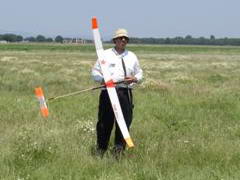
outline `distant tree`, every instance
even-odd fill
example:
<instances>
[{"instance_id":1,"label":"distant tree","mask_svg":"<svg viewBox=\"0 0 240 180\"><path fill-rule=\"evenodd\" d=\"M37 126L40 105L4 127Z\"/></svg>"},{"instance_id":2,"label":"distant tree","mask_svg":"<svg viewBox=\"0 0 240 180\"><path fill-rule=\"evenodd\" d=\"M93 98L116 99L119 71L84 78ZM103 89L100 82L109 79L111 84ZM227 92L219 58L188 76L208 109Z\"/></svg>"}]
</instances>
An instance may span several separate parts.
<instances>
[{"instance_id":1,"label":"distant tree","mask_svg":"<svg viewBox=\"0 0 240 180\"><path fill-rule=\"evenodd\" d=\"M213 35L211 35L210 38L210 40L215 40L215 36Z\"/></svg>"},{"instance_id":2,"label":"distant tree","mask_svg":"<svg viewBox=\"0 0 240 180\"><path fill-rule=\"evenodd\" d=\"M190 35L188 35L184 38L187 39L192 39L192 36Z\"/></svg>"},{"instance_id":3,"label":"distant tree","mask_svg":"<svg viewBox=\"0 0 240 180\"><path fill-rule=\"evenodd\" d=\"M39 42L45 42L46 40L46 39L43 35L39 35L36 37L36 41Z\"/></svg>"},{"instance_id":4,"label":"distant tree","mask_svg":"<svg viewBox=\"0 0 240 180\"><path fill-rule=\"evenodd\" d=\"M171 43L171 39L170 38L166 38L165 40L165 44L170 44Z\"/></svg>"},{"instance_id":5,"label":"distant tree","mask_svg":"<svg viewBox=\"0 0 240 180\"><path fill-rule=\"evenodd\" d=\"M19 42L23 41L23 37L21 35L17 35L16 37L16 41Z\"/></svg>"},{"instance_id":6,"label":"distant tree","mask_svg":"<svg viewBox=\"0 0 240 180\"><path fill-rule=\"evenodd\" d=\"M181 37L176 37L174 38L172 43L177 44L183 44L184 43L184 39Z\"/></svg>"},{"instance_id":7,"label":"distant tree","mask_svg":"<svg viewBox=\"0 0 240 180\"><path fill-rule=\"evenodd\" d=\"M10 42L16 42L17 40L17 36L14 34L4 34L2 38L4 40Z\"/></svg>"},{"instance_id":8,"label":"distant tree","mask_svg":"<svg viewBox=\"0 0 240 180\"><path fill-rule=\"evenodd\" d=\"M216 40L214 35L211 35L209 41L210 46L211 45L215 45L216 44Z\"/></svg>"},{"instance_id":9,"label":"distant tree","mask_svg":"<svg viewBox=\"0 0 240 180\"><path fill-rule=\"evenodd\" d=\"M62 43L63 43L63 37L59 35L57 37L56 35L55 42Z\"/></svg>"},{"instance_id":10,"label":"distant tree","mask_svg":"<svg viewBox=\"0 0 240 180\"><path fill-rule=\"evenodd\" d=\"M48 38L47 37L46 42L53 42L53 39L52 38Z\"/></svg>"},{"instance_id":11,"label":"distant tree","mask_svg":"<svg viewBox=\"0 0 240 180\"><path fill-rule=\"evenodd\" d=\"M34 42L36 41L36 38L31 36L32 37L28 37L24 38L25 41Z\"/></svg>"},{"instance_id":12,"label":"distant tree","mask_svg":"<svg viewBox=\"0 0 240 180\"><path fill-rule=\"evenodd\" d=\"M228 45L229 39L230 38L225 37L223 40L224 44L223 42L223 45Z\"/></svg>"},{"instance_id":13,"label":"distant tree","mask_svg":"<svg viewBox=\"0 0 240 180\"><path fill-rule=\"evenodd\" d=\"M206 43L206 39L204 37L200 37L199 39L198 37L198 44L201 45L205 45Z\"/></svg>"},{"instance_id":14,"label":"distant tree","mask_svg":"<svg viewBox=\"0 0 240 180\"><path fill-rule=\"evenodd\" d=\"M183 42L184 40L183 44L192 44L194 42L194 38L190 35L187 35L187 37L186 35L184 39Z\"/></svg>"}]
</instances>

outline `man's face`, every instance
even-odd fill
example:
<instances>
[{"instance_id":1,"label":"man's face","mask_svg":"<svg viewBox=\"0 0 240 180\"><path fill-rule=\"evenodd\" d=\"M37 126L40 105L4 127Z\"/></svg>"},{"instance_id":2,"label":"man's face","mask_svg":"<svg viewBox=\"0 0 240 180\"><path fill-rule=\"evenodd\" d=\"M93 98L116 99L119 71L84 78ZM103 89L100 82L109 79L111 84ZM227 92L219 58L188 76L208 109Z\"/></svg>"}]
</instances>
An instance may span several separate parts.
<instances>
[{"instance_id":1,"label":"man's face","mask_svg":"<svg viewBox=\"0 0 240 180\"><path fill-rule=\"evenodd\" d=\"M126 44L128 43L129 39L128 37L122 36L123 37L119 37L115 39L115 43L117 48L121 49L125 49Z\"/></svg>"}]
</instances>

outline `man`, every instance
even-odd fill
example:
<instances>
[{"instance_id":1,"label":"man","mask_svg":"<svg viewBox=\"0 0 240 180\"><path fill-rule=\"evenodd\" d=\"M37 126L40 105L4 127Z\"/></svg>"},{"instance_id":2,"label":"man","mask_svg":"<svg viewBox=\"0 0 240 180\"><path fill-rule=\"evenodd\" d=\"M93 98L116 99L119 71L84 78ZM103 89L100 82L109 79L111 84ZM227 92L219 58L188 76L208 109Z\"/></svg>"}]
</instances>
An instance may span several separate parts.
<instances>
[{"instance_id":1,"label":"man","mask_svg":"<svg viewBox=\"0 0 240 180\"><path fill-rule=\"evenodd\" d=\"M104 51L105 58L104 61L108 64L108 69L114 82L124 82L122 83L116 83L116 89L119 99L125 121L128 129L131 125L133 113L133 107L132 90L133 84L138 83L143 77L142 73L142 69L140 67L139 62L136 56L133 52L126 50L125 48L129 40L128 32L124 29L118 29L113 36L113 41L116 47L108 49ZM106 88L101 90L99 99L98 120L96 129L97 131L97 150L102 156L106 151L108 147L109 141L115 120L114 113L112 109L111 103ZM116 127L115 136L115 144L114 151L117 153L122 152L125 148L126 145L119 127L115 122ZM92 76L95 81L100 83L104 83L103 77L99 63L97 61L92 70Z\"/></svg>"}]
</instances>

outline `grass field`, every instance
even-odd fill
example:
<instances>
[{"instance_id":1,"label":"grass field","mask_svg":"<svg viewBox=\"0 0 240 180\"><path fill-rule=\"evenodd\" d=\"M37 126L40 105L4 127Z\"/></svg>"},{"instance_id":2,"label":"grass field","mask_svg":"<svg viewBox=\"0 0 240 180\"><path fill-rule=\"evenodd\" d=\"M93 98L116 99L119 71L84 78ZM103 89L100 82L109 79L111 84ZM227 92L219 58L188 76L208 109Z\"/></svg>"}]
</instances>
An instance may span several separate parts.
<instances>
[{"instance_id":1,"label":"grass field","mask_svg":"<svg viewBox=\"0 0 240 180\"><path fill-rule=\"evenodd\" d=\"M110 180L134 179L139 180L224 180L239 179L240 175L240 70L240 47L194 46L169 46L129 45L129 49L135 52L139 58L144 74L144 81L134 89L134 118L130 133L135 144L135 148L127 150L124 156L117 162L109 151L103 159L92 155L91 150L95 145L95 127L97 120L98 97L99 90L88 92L54 101L48 104L50 113L49 119L41 117L39 110L39 104L34 94L34 87L42 86L47 98L64 94L95 86L90 75L91 69L96 59L94 47L90 45L24 44L9 44L0 46L0 179L7 180L36 180L40 179L67 180L91 179ZM113 145L111 138L110 150Z\"/></svg>"}]
</instances>

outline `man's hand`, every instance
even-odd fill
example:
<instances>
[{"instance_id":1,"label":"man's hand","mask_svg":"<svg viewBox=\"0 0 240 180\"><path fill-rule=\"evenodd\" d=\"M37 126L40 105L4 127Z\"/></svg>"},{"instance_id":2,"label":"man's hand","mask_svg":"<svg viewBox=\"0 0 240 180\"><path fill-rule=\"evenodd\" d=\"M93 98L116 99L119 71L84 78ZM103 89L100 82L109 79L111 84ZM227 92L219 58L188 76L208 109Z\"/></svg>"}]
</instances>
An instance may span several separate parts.
<instances>
[{"instance_id":1,"label":"man's hand","mask_svg":"<svg viewBox=\"0 0 240 180\"><path fill-rule=\"evenodd\" d=\"M125 77L124 82L125 80L125 83L129 84L133 83L137 83L137 81L136 77Z\"/></svg>"}]
</instances>

